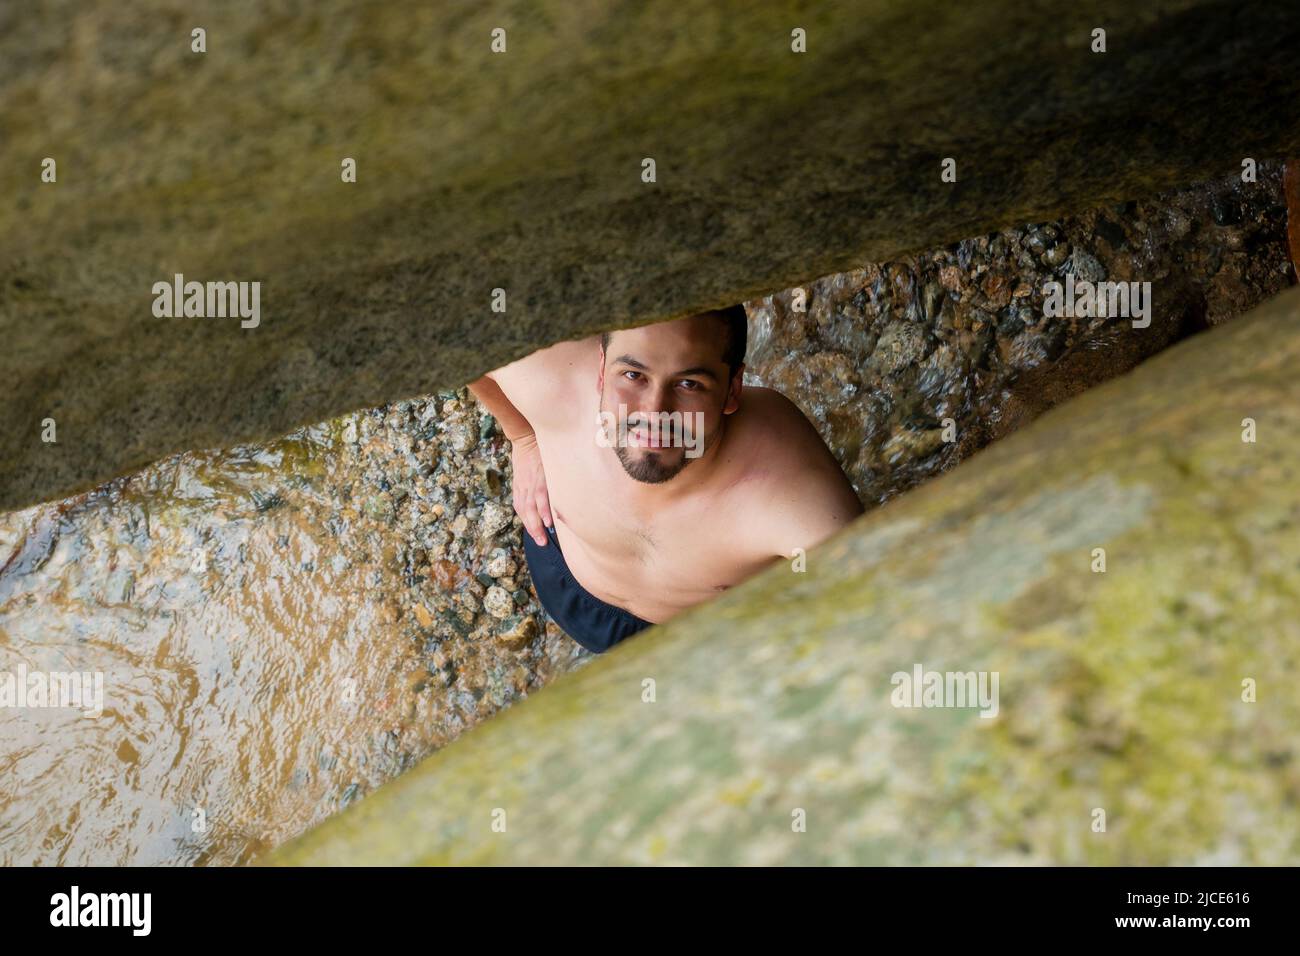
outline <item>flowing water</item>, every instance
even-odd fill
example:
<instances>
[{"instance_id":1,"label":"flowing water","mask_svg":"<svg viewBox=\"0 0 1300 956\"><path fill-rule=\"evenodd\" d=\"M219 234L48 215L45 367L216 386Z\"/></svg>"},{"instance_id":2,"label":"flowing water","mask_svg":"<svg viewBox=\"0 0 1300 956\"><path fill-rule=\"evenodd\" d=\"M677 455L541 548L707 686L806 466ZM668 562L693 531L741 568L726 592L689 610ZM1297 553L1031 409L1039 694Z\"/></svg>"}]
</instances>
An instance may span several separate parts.
<instances>
[{"instance_id":1,"label":"flowing water","mask_svg":"<svg viewBox=\"0 0 1300 956\"><path fill-rule=\"evenodd\" d=\"M313 427L264 447L178 456L92 494L0 518L0 552L12 555L0 573L0 673L102 672L104 711L96 720L75 707L0 708L0 862L7 864L143 864L240 863L320 820L465 729L465 716L428 691L432 678L426 649L403 629L384 593L393 587L395 555L339 547L344 521L325 489L332 469L346 468L338 425Z\"/></svg>"}]
</instances>

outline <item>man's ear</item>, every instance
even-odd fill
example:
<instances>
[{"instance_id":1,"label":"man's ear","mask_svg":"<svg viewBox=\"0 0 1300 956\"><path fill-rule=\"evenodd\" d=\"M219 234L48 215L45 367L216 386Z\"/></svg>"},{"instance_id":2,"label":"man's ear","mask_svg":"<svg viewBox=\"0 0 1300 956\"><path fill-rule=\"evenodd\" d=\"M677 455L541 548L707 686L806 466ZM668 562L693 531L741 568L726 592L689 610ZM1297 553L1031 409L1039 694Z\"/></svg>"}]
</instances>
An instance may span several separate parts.
<instances>
[{"instance_id":1,"label":"man's ear","mask_svg":"<svg viewBox=\"0 0 1300 956\"><path fill-rule=\"evenodd\" d=\"M727 398L723 408L723 415L734 413L739 407L743 388L743 374L745 366L742 362L729 382Z\"/></svg>"},{"instance_id":2,"label":"man's ear","mask_svg":"<svg viewBox=\"0 0 1300 956\"><path fill-rule=\"evenodd\" d=\"M602 343L599 350L600 361L596 386L597 395L603 395L603 382L605 363L605 351Z\"/></svg>"}]
</instances>

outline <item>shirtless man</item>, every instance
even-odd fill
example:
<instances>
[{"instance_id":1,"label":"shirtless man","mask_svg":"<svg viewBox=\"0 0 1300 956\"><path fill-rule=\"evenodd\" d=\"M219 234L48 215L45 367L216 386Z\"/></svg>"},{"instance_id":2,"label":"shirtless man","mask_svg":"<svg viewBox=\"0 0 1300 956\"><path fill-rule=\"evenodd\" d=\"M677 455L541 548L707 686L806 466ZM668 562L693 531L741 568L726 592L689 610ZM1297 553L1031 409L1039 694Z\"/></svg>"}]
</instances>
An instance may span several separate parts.
<instances>
[{"instance_id":1,"label":"shirtless man","mask_svg":"<svg viewBox=\"0 0 1300 956\"><path fill-rule=\"evenodd\" d=\"M799 549L809 550L863 512L853 488L812 425L792 402L777 391L742 384L747 333L744 308L737 307L554 345L485 375L469 387L512 443L513 504L523 523L525 554L538 599L555 622L580 645L598 654L636 632L708 599Z\"/></svg>"}]
</instances>

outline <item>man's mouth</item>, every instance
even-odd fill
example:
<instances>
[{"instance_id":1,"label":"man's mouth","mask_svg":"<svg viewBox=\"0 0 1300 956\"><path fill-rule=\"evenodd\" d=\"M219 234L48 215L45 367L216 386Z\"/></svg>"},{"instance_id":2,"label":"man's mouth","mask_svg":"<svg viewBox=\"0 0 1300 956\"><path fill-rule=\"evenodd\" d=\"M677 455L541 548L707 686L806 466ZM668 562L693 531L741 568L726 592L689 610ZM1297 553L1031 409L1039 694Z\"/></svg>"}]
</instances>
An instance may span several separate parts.
<instances>
[{"instance_id":1,"label":"man's mouth","mask_svg":"<svg viewBox=\"0 0 1300 956\"><path fill-rule=\"evenodd\" d=\"M647 427L643 426L628 430L627 436L628 444L634 447L640 447L659 448L664 447L664 436Z\"/></svg>"}]
</instances>

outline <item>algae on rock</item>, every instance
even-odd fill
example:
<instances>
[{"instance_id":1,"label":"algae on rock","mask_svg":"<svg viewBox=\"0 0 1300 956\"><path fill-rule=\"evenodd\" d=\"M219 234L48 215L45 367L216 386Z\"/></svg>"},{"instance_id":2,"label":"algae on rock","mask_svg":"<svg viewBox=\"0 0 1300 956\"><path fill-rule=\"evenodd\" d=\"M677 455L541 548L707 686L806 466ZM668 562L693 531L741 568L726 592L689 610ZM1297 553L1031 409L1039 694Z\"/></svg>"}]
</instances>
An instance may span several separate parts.
<instances>
[{"instance_id":1,"label":"algae on rock","mask_svg":"<svg viewBox=\"0 0 1300 956\"><path fill-rule=\"evenodd\" d=\"M1183 341L1126 374L1064 404L927 484L869 514L809 554L805 574L778 565L709 603L644 633L482 724L404 775L264 859L277 864L1210 864L1294 864L1300 860L1300 654L1300 379L1300 290L1291 290L1245 317ZM920 664L931 670L1000 674L1000 713L990 721L971 709L904 709L891 706L891 675Z\"/></svg>"},{"instance_id":2,"label":"algae on rock","mask_svg":"<svg viewBox=\"0 0 1300 956\"><path fill-rule=\"evenodd\" d=\"M1168 0L1156 6L1102 0L1080 14L1043 0L885 0L861 4L753 4L743 0L682 0L610 4L602 0L512 0L472 8L322 0L300 14L246 4L46 0L0 7L0 509L64 497L178 451L263 440L354 410L462 384L540 346L614 327L658 321L748 299L892 255L1239 170L1241 162L1300 150L1300 19L1269 0ZM261 281L262 318L255 330L234 320L154 318L151 287L179 273L199 281ZM1098 22L1108 27L1109 51L1093 54L1089 35ZM207 52L190 52L193 27L207 29ZM942 158L957 159L957 182L940 180ZM491 52L493 28L507 29L506 53ZM57 181L40 181L45 157L57 161ZM507 312L492 312L493 289L506 290ZM807 53L792 52L794 29L806 31ZM645 157L657 161L656 182L642 182ZM342 182L340 165L356 160L356 183ZM46 418L57 423L57 443L41 441Z\"/></svg>"}]
</instances>

